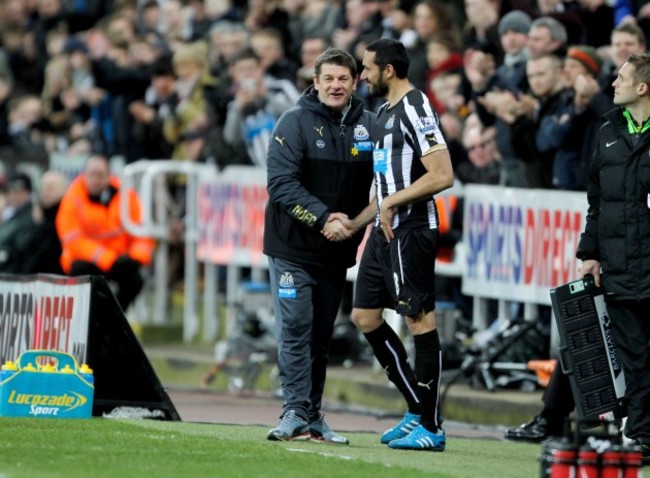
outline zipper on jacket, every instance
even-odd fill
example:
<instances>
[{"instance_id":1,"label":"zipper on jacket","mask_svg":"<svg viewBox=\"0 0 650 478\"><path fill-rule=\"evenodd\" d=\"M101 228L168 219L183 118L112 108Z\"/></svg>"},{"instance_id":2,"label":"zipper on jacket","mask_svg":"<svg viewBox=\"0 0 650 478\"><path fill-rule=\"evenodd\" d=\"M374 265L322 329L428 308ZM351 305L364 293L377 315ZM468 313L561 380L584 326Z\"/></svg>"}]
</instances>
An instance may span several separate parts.
<instances>
[{"instance_id":1,"label":"zipper on jacket","mask_svg":"<svg viewBox=\"0 0 650 478\"><path fill-rule=\"evenodd\" d=\"M342 122L341 122L339 126L339 137L341 141L340 144L341 144L340 148L342 149L341 153L341 158L344 158L344 161L347 161L347 156L345 136L346 125Z\"/></svg>"}]
</instances>

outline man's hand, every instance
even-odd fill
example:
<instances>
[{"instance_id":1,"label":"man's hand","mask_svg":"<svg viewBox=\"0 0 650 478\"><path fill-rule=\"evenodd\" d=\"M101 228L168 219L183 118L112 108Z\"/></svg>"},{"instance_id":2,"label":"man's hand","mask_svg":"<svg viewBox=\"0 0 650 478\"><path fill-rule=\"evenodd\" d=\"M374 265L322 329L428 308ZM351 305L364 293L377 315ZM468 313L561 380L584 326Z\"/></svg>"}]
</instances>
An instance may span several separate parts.
<instances>
[{"instance_id":1,"label":"man's hand","mask_svg":"<svg viewBox=\"0 0 650 478\"><path fill-rule=\"evenodd\" d=\"M597 80L590 76L581 74L577 76L574 85L575 94L574 101L574 105L580 110L585 109L591 100L600 90Z\"/></svg>"},{"instance_id":2,"label":"man's hand","mask_svg":"<svg viewBox=\"0 0 650 478\"><path fill-rule=\"evenodd\" d=\"M247 106L253 103L257 100L258 96L257 92L255 90L247 88L239 88L235 94L234 101L235 107L239 110L243 110Z\"/></svg>"},{"instance_id":3,"label":"man's hand","mask_svg":"<svg viewBox=\"0 0 650 478\"><path fill-rule=\"evenodd\" d=\"M134 118L139 122L149 124L153 122L156 116L156 113L154 109L147 105L142 101L133 101L129 106L129 111Z\"/></svg>"},{"instance_id":4,"label":"man's hand","mask_svg":"<svg viewBox=\"0 0 650 478\"><path fill-rule=\"evenodd\" d=\"M583 278L587 275L593 275L595 284L597 287L601 287L601 279L600 274L601 266L600 262L596 260L591 259L589 260L584 260L578 268L578 272L581 278Z\"/></svg>"},{"instance_id":5,"label":"man's hand","mask_svg":"<svg viewBox=\"0 0 650 478\"><path fill-rule=\"evenodd\" d=\"M482 91L486 86L488 81L495 72L495 64L492 57L478 50L468 49L465 53L463 59L465 74L474 91Z\"/></svg>"},{"instance_id":6,"label":"man's hand","mask_svg":"<svg viewBox=\"0 0 650 478\"><path fill-rule=\"evenodd\" d=\"M331 213L321 232L329 241L341 241L349 239L356 231L353 223L345 213Z\"/></svg>"},{"instance_id":7,"label":"man's hand","mask_svg":"<svg viewBox=\"0 0 650 478\"><path fill-rule=\"evenodd\" d=\"M394 214L394 209L388 203L387 197L382 203L380 210L380 225L383 232L388 242L389 242L393 239L394 235L392 227L392 222Z\"/></svg>"},{"instance_id":8,"label":"man's hand","mask_svg":"<svg viewBox=\"0 0 650 478\"><path fill-rule=\"evenodd\" d=\"M540 103L538 99L531 95L523 94L519 96L519 104L521 108L522 114L529 118L533 118L535 111L539 109Z\"/></svg>"},{"instance_id":9,"label":"man's hand","mask_svg":"<svg viewBox=\"0 0 650 478\"><path fill-rule=\"evenodd\" d=\"M521 106L518 100L512 92L506 91L491 91L480 97L478 97L478 101L491 113L498 117L507 123L512 124L522 112Z\"/></svg>"}]
</instances>

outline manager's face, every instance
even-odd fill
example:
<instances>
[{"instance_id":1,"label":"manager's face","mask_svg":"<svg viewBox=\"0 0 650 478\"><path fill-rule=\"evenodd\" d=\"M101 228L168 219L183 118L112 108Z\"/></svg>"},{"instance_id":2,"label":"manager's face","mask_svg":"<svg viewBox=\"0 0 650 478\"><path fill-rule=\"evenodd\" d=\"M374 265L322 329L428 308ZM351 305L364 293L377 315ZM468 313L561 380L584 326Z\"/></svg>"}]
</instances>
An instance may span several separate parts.
<instances>
[{"instance_id":1,"label":"manager's face","mask_svg":"<svg viewBox=\"0 0 650 478\"><path fill-rule=\"evenodd\" d=\"M334 111L343 111L348 104L352 93L356 90L357 78L351 74L350 68L343 66L334 64L324 63L318 76L314 75L313 79L315 88L318 92L319 98L321 102Z\"/></svg>"}]
</instances>

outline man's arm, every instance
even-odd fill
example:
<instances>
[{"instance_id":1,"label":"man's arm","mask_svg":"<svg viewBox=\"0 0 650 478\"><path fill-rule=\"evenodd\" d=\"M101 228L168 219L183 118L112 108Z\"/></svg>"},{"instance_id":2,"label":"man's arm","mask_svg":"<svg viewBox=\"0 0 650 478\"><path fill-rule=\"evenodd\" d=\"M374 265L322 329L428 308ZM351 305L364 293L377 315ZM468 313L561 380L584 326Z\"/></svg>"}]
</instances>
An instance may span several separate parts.
<instances>
[{"instance_id":1,"label":"man's arm","mask_svg":"<svg viewBox=\"0 0 650 478\"><path fill-rule=\"evenodd\" d=\"M305 121L299 110L292 109L281 117L272 135L267 155L267 188L271 202L281 205L292 218L308 227L321 230L329 216L329 212L325 204L304 187L301 181L302 175L303 143L301 123Z\"/></svg>"},{"instance_id":2,"label":"man's arm","mask_svg":"<svg viewBox=\"0 0 650 478\"><path fill-rule=\"evenodd\" d=\"M577 258L583 261L579 269L580 278L588 274L592 274L596 285L600 287L600 270L601 266L599 253L598 238L600 203L599 165L599 145L597 145L589 169L589 176L587 186L587 197L589 206L585 220L585 230L581 235L576 254Z\"/></svg>"},{"instance_id":3,"label":"man's arm","mask_svg":"<svg viewBox=\"0 0 650 478\"><path fill-rule=\"evenodd\" d=\"M450 155L448 149L438 146L427 151L421 160L427 172L409 186L385 198L380 207L380 224L388 240L393 239L392 222L395 208L411 204L440 192L451 187L454 182L454 178Z\"/></svg>"}]
</instances>

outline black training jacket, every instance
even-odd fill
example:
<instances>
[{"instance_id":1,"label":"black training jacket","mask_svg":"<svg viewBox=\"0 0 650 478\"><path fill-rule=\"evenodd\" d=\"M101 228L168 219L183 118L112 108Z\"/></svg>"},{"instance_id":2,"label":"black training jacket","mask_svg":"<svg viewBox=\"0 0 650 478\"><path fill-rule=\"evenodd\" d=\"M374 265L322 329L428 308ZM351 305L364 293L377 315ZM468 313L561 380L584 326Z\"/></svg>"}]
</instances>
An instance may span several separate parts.
<instances>
[{"instance_id":1,"label":"black training jacket","mask_svg":"<svg viewBox=\"0 0 650 478\"><path fill-rule=\"evenodd\" d=\"M622 109L616 108L605 115L606 122L600 127L593 159L590 165L590 175L587 187L589 205L585 230L581 237L577 253L577 258L599 260L603 271L602 283L610 299L635 300L650 298L650 131L637 135L629 133Z\"/></svg>"},{"instance_id":2,"label":"black training jacket","mask_svg":"<svg viewBox=\"0 0 650 478\"><path fill-rule=\"evenodd\" d=\"M295 262L299 264L330 268L349 267L355 264L357 249L363 235L362 230L350 240L330 243L320 232L329 212L344 212L352 219L369 204L369 194L372 177L372 154L371 129L375 122L375 114L364 110L362 101L354 97L346 115L342 120L318 100L317 93L311 85L301 96L296 106L286 111L278 121L269 144L267 163L269 201L266 208L263 250L266 255Z\"/></svg>"}]
</instances>

